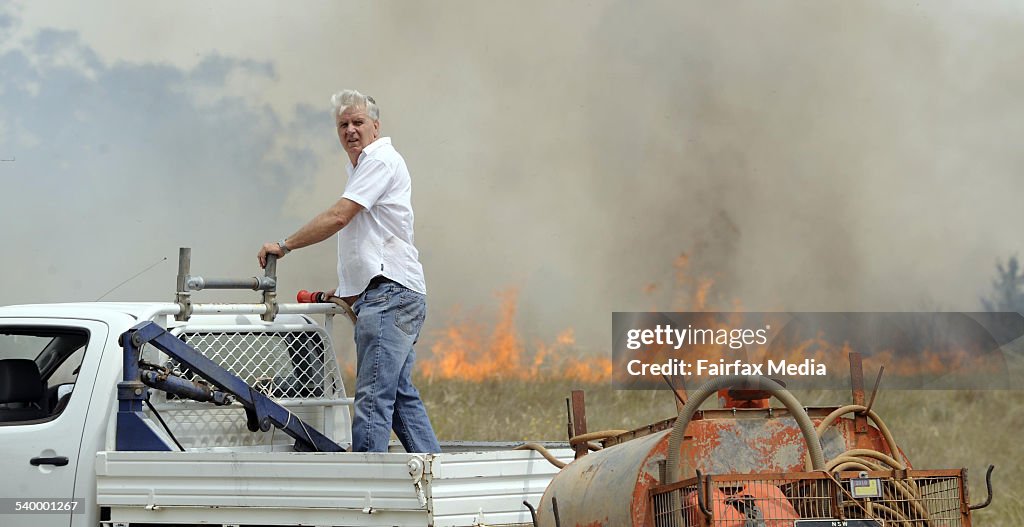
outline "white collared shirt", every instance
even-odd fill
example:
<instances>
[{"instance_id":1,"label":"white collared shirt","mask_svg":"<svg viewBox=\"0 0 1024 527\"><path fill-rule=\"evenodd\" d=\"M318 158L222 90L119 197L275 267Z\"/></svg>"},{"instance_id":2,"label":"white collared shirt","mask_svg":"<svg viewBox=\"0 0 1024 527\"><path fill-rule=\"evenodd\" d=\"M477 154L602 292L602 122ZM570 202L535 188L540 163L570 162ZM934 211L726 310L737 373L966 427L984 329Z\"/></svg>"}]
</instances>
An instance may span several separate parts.
<instances>
[{"instance_id":1,"label":"white collared shirt","mask_svg":"<svg viewBox=\"0 0 1024 527\"><path fill-rule=\"evenodd\" d=\"M348 180L342 197L357 203L366 209L356 214L338 234L338 267L339 285L335 295L342 297L354 296L361 293L375 276L382 275L422 294L426 294L425 279L414 243L414 216L411 203L411 180L405 161L392 145L390 137L380 137L362 150L354 168L350 162L347 166Z\"/></svg>"}]
</instances>

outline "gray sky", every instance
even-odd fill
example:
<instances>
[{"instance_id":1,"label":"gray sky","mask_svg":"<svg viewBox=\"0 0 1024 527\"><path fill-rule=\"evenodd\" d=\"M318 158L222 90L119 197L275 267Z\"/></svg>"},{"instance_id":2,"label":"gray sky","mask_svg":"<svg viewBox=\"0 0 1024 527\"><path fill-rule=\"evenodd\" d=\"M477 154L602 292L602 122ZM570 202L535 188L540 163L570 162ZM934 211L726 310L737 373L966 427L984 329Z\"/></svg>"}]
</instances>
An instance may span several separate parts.
<instances>
[{"instance_id":1,"label":"gray sky","mask_svg":"<svg viewBox=\"0 0 1024 527\"><path fill-rule=\"evenodd\" d=\"M520 289L520 327L527 336L548 340L570 326L584 350L608 351L611 312L671 307L675 257L689 252L693 276L714 278L718 299L756 310L978 309L998 259L1022 252L1024 138L1024 6L1018 2L595 2L302 2L299 9L286 2L24 2L0 6L0 160L0 171L5 279L0 303L91 300L162 257L169 259L106 297L110 300L171 300L178 246L193 247L193 271L210 276L253 275L259 244L283 237L338 198L344 185L344 160L328 111L330 93L351 86L374 96L381 105L383 130L406 158L413 176L417 242L427 274L431 311L426 331L444 326L455 307L488 314L497 305L496 290ZM334 286L335 244L330 241L292 254L281 263L282 292Z\"/></svg>"}]
</instances>

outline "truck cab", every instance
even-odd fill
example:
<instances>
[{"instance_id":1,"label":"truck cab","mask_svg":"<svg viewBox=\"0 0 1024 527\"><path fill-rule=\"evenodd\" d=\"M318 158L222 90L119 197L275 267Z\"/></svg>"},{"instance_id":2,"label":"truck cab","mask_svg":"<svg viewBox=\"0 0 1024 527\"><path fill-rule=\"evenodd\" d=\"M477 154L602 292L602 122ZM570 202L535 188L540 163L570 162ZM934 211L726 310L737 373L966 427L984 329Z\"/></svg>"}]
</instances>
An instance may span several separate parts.
<instances>
[{"instance_id":1,"label":"truck cab","mask_svg":"<svg viewBox=\"0 0 1024 527\"><path fill-rule=\"evenodd\" d=\"M530 522L523 500L537 501L557 469L535 452L510 449L516 444L447 446L443 454L408 454L397 448L392 453L299 452L293 438L276 429L252 432L238 403L218 406L147 388L144 420L160 444L157 449L118 446L118 400L125 353L118 337L142 322L153 322L287 410L290 416L319 431L343 448L350 444L350 404L330 336L330 322L339 311L332 304L280 304L272 321L262 320L263 304L195 304L187 321L178 320L181 306L175 303L81 303L0 307L0 463L5 469L0 492L0 525L83 527L142 524L419 525L468 525L501 519ZM140 362L156 371L186 379L202 378L152 345L144 345ZM553 449L559 459L570 460L571 449ZM498 477L482 487L485 475Z\"/></svg>"},{"instance_id":2,"label":"truck cab","mask_svg":"<svg viewBox=\"0 0 1024 527\"><path fill-rule=\"evenodd\" d=\"M15 306L0 308L0 454L6 475L0 482L1 495L10 499L24 499L28 502L86 496L82 491L95 483L94 461L96 452L104 448L108 423L116 400L114 390L120 371L117 349L110 349L113 334L130 326L136 321L128 309L67 304L42 306ZM69 511L65 514L35 514L31 516L7 516L5 524L27 521L43 526L77 524L86 525L81 511ZM3 512L12 514L18 505L10 503Z\"/></svg>"}]
</instances>

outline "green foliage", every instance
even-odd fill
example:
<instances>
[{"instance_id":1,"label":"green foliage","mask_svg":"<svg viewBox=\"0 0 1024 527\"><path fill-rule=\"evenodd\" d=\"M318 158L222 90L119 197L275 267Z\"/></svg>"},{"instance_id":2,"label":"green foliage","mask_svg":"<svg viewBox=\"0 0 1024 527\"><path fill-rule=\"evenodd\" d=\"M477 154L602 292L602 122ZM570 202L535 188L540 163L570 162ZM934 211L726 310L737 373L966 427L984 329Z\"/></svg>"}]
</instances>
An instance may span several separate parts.
<instances>
[{"instance_id":1,"label":"green foliage","mask_svg":"<svg viewBox=\"0 0 1024 527\"><path fill-rule=\"evenodd\" d=\"M1021 269L1017 257L1011 256L1004 267L1002 262L997 262L997 276L993 281L993 292L990 298L981 300L986 311L993 312L1017 312L1024 313L1024 273Z\"/></svg>"}]
</instances>

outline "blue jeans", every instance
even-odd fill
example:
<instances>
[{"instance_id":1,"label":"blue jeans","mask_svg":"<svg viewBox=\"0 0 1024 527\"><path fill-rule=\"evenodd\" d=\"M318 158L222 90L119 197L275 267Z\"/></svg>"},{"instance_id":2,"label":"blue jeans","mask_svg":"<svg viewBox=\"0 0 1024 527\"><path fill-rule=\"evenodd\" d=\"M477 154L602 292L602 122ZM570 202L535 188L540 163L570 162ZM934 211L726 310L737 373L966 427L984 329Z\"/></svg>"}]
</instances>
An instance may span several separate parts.
<instances>
[{"instance_id":1,"label":"blue jeans","mask_svg":"<svg viewBox=\"0 0 1024 527\"><path fill-rule=\"evenodd\" d=\"M392 281L372 284L354 303L352 307L358 318L355 328L357 367L355 406L352 435L352 451L387 452L392 428L407 452L424 453L439 453L440 448L420 396L411 379L415 356L414 346L425 319L426 309L426 297Z\"/></svg>"}]
</instances>

